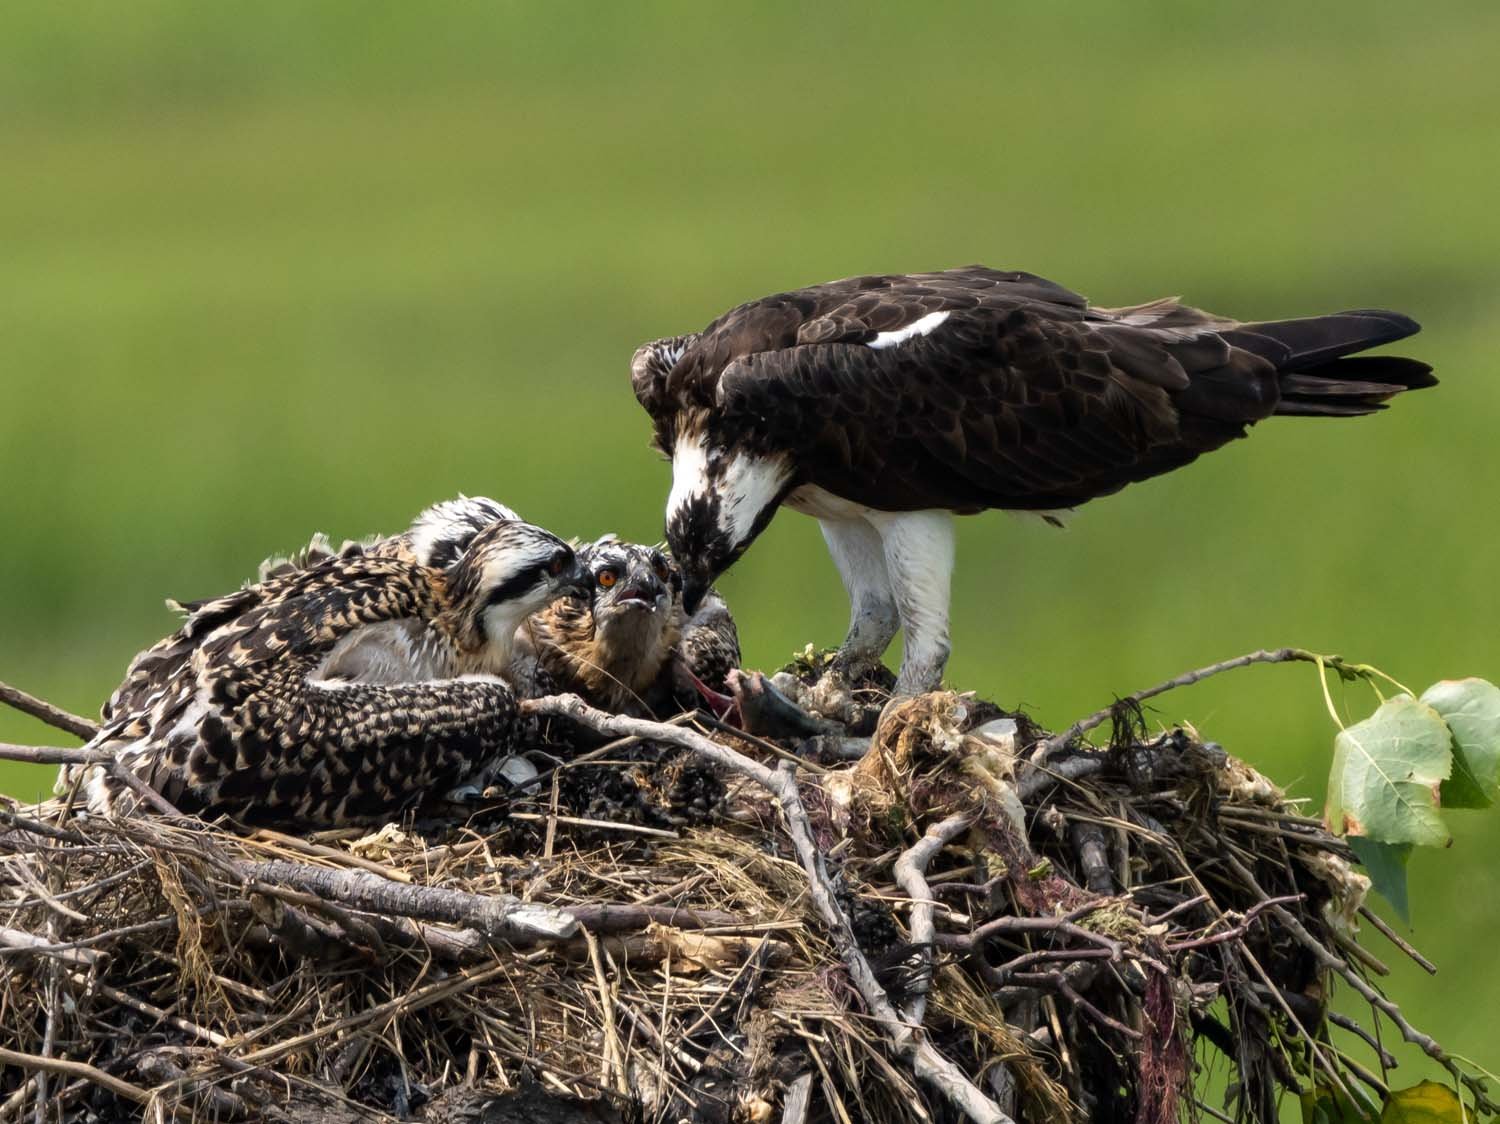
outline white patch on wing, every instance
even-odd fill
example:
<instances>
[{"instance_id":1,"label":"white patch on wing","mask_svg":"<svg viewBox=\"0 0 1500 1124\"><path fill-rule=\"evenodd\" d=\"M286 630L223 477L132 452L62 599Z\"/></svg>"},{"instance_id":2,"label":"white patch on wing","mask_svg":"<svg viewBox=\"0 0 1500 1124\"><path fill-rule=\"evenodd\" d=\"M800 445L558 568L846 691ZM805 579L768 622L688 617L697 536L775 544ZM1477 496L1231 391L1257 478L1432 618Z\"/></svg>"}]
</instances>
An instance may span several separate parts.
<instances>
[{"instance_id":1,"label":"white patch on wing","mask_svg":"<svg viewBox=\"0 0 1500 1124\"><path fill-rule=\"evenodd\" d=\"M950 312L945 310L930 313L899 329L878 333L866 346L878 350L895 346L909 339L929 334L949 318Z\"/></svg>"}]
</instances>

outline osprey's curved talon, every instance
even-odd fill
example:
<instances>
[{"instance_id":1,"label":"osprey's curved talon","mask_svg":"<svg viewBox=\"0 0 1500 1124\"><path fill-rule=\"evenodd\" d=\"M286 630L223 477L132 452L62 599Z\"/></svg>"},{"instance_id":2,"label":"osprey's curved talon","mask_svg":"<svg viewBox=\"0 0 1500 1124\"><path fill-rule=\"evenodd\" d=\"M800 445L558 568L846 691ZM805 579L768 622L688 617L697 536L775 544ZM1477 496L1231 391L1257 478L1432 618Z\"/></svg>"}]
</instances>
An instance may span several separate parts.
<instances>
[{"instance_id":1,"label":"osprey's curved talon","mask_svg":"<svg viewBox=\"0 0 1500 1124\"><path fill-rule=\"evenodd\" d=\"M234 593L186 606L187 619L178 631L138 657L103 711L104 723L90 748L108 750L184 811L231 814L248 821L313 825L380 821L481 778L514 749L524 730L512 688L503 678L517 627L528 615L559 597L583 591L586 580L571 546L492 501L461 499L426 510L403 536L334 551L317 542L299 558L270 564L265 578ZM97 813L125 813L135 805L132 792L99 766L83 768L86 806ZM72 783L73 770L65 769L59 783Z\"/></svg>"},{"instance_id":2,"label":"osprey's curved talon","mask_svg":"<svg viewBox=\"0 0 1500 1124\"><path fill-rule=\"evenodd\" d=\"M954 551L953 515L1008 508L1060 523L1060 513L1191 462L1272 415L1350 416L1374 412L1397 393L1435 384L1427 364L1397 356L1350 356L1416 333L1419 325L1399 313L1369 310L1283 321L1243 323L1165 300L1119 309L1094 308L1075 293L1035 275L972 266L935 273L857 277L763 298L733 309L698 331L640 347L631 363L634 394L653 420L657 447L672 460L673 480L666 511L666 538L683 570L687 608L748 548L783 504L817 518L851 600L851 621L842 651L849 667L880 658L900 625L906 644L897 690L908 695L938 688L949 652L949 590Z\"/></svg>"}]
</instances>

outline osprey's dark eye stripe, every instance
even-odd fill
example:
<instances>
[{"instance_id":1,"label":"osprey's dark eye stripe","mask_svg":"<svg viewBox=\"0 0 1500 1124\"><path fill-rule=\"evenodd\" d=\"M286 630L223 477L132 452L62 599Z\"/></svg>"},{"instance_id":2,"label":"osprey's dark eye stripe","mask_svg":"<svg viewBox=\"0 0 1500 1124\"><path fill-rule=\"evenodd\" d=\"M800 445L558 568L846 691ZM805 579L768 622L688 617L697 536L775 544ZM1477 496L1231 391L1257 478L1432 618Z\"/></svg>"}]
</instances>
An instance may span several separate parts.
<instances>
[{"instance_id":1,"label":"osprey's dark eye stripe","mask_svg":"<svg viewBox=\"0 0 1500 1124\"><path fill-rule=\"evenodd\" d=\"M501 583L491 591L486 599L487 604L495 604L515 599L541 582L547 565L539 563L525 568Z\"/></svg>"}]
</instances>

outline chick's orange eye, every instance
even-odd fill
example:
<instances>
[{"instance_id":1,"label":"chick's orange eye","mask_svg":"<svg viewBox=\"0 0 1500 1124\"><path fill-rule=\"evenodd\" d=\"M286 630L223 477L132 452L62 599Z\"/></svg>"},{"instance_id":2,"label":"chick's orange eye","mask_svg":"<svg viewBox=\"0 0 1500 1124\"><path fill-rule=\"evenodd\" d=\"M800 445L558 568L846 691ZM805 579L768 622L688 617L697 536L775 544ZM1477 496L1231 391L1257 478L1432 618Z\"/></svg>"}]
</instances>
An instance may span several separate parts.
<instances>
[{"instance_id":1,"label":"chick's orange eye","mask_svg":"<svg viewBox=\"0 0 1500 1124\"><path fill-rule=\"evenodd\" d=\"M664 559L656 559L654 563L654 570L659 579L665 582L669 580L669 569Z\"/></svg>"},{"instance_id":2,"label":"chick's orange eye","mask_svg":"<svg viewBox=\"0 0 1500 1124\"><path fill-rule=\"evenodd\" d=\"M618 581L618 576L615 570L611 569L604 569L599 572L596 580L601 587L607 589L613 586Z\"/></svg>"},{"instance_id":3,"label":"chick's orange eye","mask_svg":"<svg viewBox=\"0 0 1500 1124\"><path fill-rule=\"evenodd\" d=\"M549 565L549 571L552 576L557 576L562 572L566 564L566 558L564 554L560 552L553 555Z\"/></svg>"}]
</instances>

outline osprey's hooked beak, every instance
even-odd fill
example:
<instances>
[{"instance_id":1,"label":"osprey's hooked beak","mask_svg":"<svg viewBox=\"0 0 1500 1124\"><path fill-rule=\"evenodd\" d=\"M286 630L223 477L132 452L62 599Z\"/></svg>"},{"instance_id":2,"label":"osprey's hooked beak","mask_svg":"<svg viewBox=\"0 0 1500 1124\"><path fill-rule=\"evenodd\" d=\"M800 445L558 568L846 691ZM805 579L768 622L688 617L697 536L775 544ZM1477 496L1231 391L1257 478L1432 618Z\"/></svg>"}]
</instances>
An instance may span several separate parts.
<instances>
[{"instance_id":1,"label":"osprey's hooked beak","mask_svg":"<svg viewBox=\"0 0 1500 1124\"><path fill-rule=\"evenodd\" d=\"M569 569L560 576L557 591L558 597L576 597L586 600L591 599L593 584L592 575L575 556Z\"/></svg>"},{"instance_id":2,"label":"osprey's hooked beak","mask_svg":"<svg viewBox=\"0 0 1500 1124\"><path fill-rule=\"evenodd\" d=\"M709 588L711 580L705 571L695 566L684 566L683 581L683 608L689 616L696 612Z\"/></svg>"}]
</instances>

